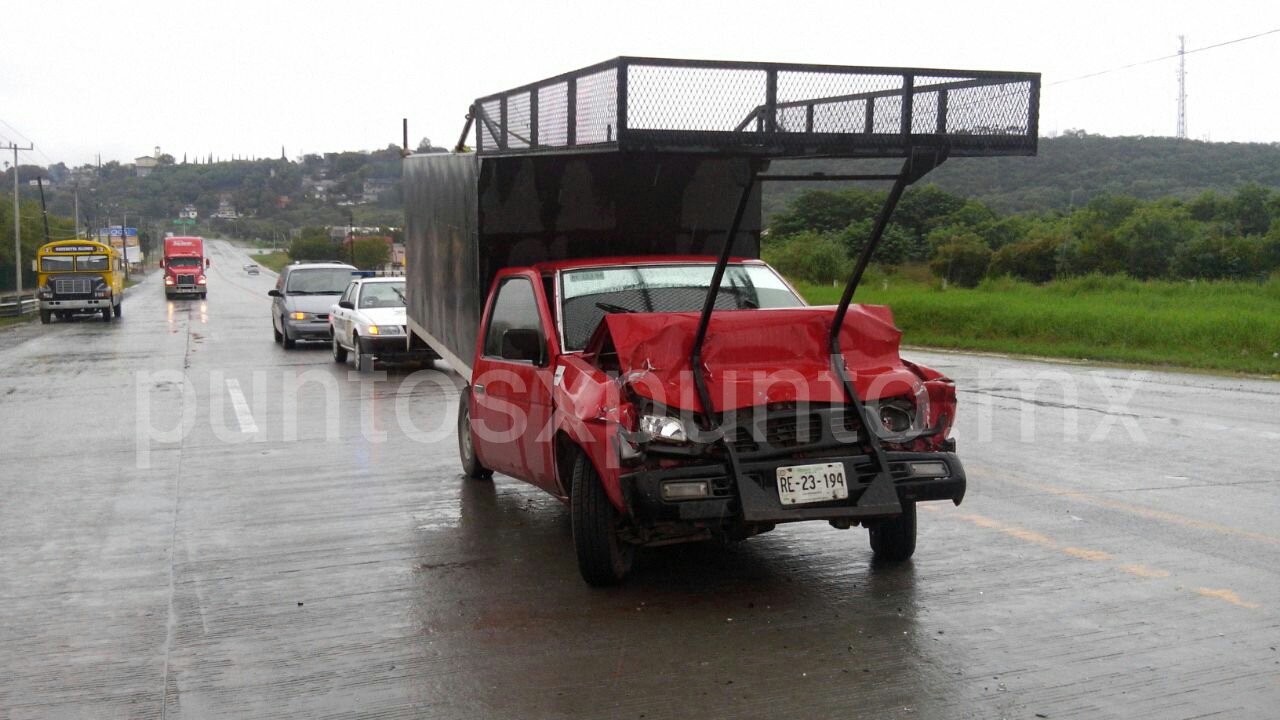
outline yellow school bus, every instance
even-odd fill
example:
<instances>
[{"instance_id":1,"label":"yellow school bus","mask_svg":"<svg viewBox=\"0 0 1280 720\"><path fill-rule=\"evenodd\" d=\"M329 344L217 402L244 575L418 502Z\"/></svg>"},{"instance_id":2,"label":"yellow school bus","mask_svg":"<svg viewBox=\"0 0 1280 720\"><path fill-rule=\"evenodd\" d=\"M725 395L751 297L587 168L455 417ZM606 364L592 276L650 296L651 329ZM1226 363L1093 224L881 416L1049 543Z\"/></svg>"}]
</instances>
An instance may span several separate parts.
<instances>
[{"instance_id":1,"label":"yellow school bus","mask_svg":"<svg viewBox=\"0 0 1280 720\"><path fill-rule=\"evenodd\" d=\"M41 323L48 324L54 316L61 320L69 319L74 313L89 312L100 312L104 321L120 316L124 291L125 262L122 250L91 240L74 239L47 243L39 248L35 262L38 275L38 293Z\"/></svg>"}]
</instances>

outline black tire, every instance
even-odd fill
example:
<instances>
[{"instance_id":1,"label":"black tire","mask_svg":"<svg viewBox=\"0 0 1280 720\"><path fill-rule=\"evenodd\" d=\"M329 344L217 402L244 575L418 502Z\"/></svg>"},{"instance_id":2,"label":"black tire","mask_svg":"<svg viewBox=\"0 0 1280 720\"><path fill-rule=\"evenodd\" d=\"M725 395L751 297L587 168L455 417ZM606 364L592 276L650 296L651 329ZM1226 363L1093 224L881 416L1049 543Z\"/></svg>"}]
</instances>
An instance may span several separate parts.
<instances>
[{"instance_id":1,"label":"black tire","mask_svg":"<svg viewBox=\"0 0 1280 720\"><path fill-rule=\"evenodd\" d=\"M345 364L348 356L348 351L339 344L339 343L335 333L332 338L332 350L334 362L338 364Z\"/></svg>"},{"instance_id":2,"label":"black tire","mask_svg":"<svg viewBox=\"0 0 1280 720\"><path fill-rule=\"evenodd\" d=\"M618 584L630 573L636 548L618 537L618 513L609 500L596 470L585 454L579 452L573 464L570 505L572 532L581 575L588 584L599 587Z\"/></svg>"},{"instance_id":3,"label":"black tire","mask_svg":"<svg viewBox=\"0 0 1280 720\"><path fill-rule=\"evenodd\" d=\"M272 331L274 342L279 345L283 340L283 336L281 332L275 326L273 321L272 327Z\"/></svg>"},{"instance_id":4,"label":"black tire","mask_svg":"<svg viewBox=\"0 0 1280 720\"><path fill-rule=\"evenodd\" d=\"M105 322L110 322L113 316L113 311L111 306L106 306L101 309L102 319Z\"/></svg>"},{"instance_id":5,"label":"black tire","mask_svg":"<svg viewBox=\"0 0 1280 720\"><path fill-rule=\"evenodd\" d=\"M874 557L877 561L899 562L909 559L914 554L917 534L917 521L916 502L906 500L902 505L902 513L897 517L880 521L869 528L869 538Z\"/></svg>"},{"instance_id":6,"label":"black tire","mask_svg":"<svg viewBox=\"0 0 1280 720\"><path fill-rule=\"evenodd\" d=\"M203 300L207 299L207 291L200 294L200 298Z\"/></svg>"},{"instance_id":7,"label":"black tire","mask_svg":"<svg viewBox=\"0 0 1280 720\"><path fill-rule=\"evenodd\" d=\"M477 479L484 479L492 477L493 471L483 466L476 456L471 435L470 410L470 389L462 391L459 400L459 408L457 429L460 459L464 473L468 478Z\"/></svg>"},{"instance_id":8,"label":"black tire","mask_svg":"<svg viewBox=\"0 0 1280 720\"><path fill-rule=\"evenodd\" d=\"M353 346L357 349L356 360L356 368L359 373L369 373L373 371L375 358L374 354L369 351L370 349L366 339L353 334Z\"/></svg>"},{"instance_id":9,"label":"black tire","mask_svg":"<svg viewBox=\"0 0 1280 720\"><path fill-rule=\"evenodd\" d=\"M46 310L39 310L41 324L50 324L52 317L52 311Z\"/></svg>"},{"instance_id":10,"label":"black tire","mask_svg":"<svg viewBox=\"0 0 1280 720\"><path fill-rule=\"evenodd\" d=\"M122 318L122 299L120 303L114 306L114 313L117 318Z\"/></svg>"},{"instance_id":11,"label":"black tire","mask_svg":"<svg viewBox=\"0 0 1280 720\"><path fill-rule=\"evenodd\" d=\"M284 319L281 317L281 324L282 344L285 349L294 349L296 346L296 340L290 337L287 326Z\"/></svg>"}]
</instances>

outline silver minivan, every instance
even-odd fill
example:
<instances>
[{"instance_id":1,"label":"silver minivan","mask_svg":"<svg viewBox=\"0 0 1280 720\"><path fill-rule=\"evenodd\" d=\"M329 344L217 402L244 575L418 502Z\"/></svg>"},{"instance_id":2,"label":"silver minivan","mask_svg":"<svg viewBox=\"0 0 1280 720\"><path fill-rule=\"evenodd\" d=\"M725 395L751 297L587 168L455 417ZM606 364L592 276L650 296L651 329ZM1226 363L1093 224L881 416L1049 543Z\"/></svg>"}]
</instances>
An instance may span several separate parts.
<instances>
[{"instance_id":1,"label":"silver minivan","mask_svg":"<svg viewBox=\"0 0 1280 720\"><path fill-rule=\"evenodd\" d=\"M275 287L267 293L272 297L272 322L274 339L288 349L294 347L297 341L313 340L329 342L331 338L329 310L349 284L356 269L351 265L335 262L296 262L285 267L280 273Z\"/></svg>"}]
</instances>

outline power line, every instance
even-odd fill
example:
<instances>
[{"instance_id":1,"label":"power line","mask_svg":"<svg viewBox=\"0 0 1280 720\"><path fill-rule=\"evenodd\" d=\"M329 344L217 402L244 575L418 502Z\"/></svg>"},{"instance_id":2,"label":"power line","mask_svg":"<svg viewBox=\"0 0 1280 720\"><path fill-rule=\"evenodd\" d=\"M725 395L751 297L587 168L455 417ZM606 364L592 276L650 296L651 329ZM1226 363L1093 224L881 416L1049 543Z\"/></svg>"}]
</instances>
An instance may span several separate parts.
<instances>
[{"instance_id":1,"label":"power line","mask_svg":"<svg viewBox=\"0 0 1280 720\"><path fill-rule=\"evenodd\" d=\"M1095 72L1046 84L1046 87L1058 85L1096 77L1179 57L1256 39L1273 34L1280 33L1280 27L1264 32L1185 51L1133 63L1105 70Z\"/></svg>"},{"instance_id":2,"label":"power line","mask_svg":"<svg viewBox=\"0 0 1280 720\"><path fill-rule=\"evenodd\" d=\"M56 162L46 154L37 146L31 138L27 136L10 123L0 117L0 123L11 130L35 149L35 151L45 158L49 165L53 165ZM11 144L15 144L11 140Z\"/></svg>"}]
</instances>

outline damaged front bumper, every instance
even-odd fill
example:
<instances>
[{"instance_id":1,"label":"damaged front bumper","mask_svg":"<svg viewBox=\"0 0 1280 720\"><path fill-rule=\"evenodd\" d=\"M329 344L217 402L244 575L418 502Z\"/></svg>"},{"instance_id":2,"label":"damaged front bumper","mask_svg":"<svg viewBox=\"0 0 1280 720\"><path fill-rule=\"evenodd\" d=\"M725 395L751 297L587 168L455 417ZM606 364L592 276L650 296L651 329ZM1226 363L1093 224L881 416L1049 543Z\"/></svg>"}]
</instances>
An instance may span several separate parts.
<instances>
[{"instance_id":1,"label":"damaged front bumper","mask_svg":"<svg viewBox=\"0 0 1280 720\"><path fill-rule=\"evenodd\" d=\"M959 506L966 492L966 475L955 452L884 452L890 473L883 477L872 455L852 455L817 458L776 458L757 460L739 459L735 474L729 462L694 463L625 474L620 478L624 499L633 519L642 527L667 522L685 522L707 527L732 524L763 525L810 520L827 520L843 526L867 519L890 517L899 513L903 502L950 500ZM848 499L783 506L776 483L778 468L817 462L843 464L848 485ZM710 497L673 500L663 493L663 484L701 481L706 481ZM937 463L945 464L945 474L938 474ZM923 475L916 471L927 467L931 472Z\"/></svg>"}]
</instances>

